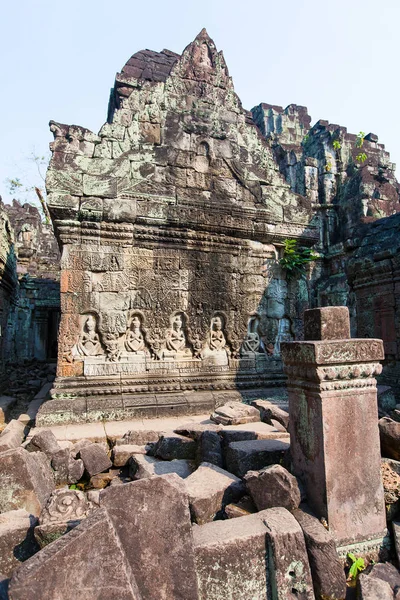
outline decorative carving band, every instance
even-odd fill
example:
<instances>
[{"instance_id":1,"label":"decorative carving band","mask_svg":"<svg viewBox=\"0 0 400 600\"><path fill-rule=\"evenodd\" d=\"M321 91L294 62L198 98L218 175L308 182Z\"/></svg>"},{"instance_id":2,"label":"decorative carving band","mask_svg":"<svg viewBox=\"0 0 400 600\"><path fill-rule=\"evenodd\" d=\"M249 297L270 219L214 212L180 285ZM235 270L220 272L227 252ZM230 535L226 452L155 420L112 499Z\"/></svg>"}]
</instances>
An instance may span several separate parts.
<instances>
[{"instance_id":1,"label":"decorative carving band","mask_svg":"<svg viewBox=\"0 0 400 600\"><path fill-rule=\"evenodd\" d=\"M299 342L282 343L281 347L282 359L286 365L294 365L298 364L303 365L345 364L346 363L380 361L384 359L383 341L376 339L355 339L353 340L339 340Z\"/></svg>"}]
</instances>

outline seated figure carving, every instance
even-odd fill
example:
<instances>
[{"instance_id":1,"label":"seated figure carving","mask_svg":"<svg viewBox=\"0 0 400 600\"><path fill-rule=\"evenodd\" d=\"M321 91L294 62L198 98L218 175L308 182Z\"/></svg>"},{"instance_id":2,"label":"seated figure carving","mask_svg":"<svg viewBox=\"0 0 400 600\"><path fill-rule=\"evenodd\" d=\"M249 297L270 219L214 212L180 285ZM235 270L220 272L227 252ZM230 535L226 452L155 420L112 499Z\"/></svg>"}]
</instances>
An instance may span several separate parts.
<instances>
[{"instance_id":1,"label":"seated figure carving","mask_svg":"<svg viewBox=\"0 0 400 600\"><path fill-rule=\"evenodd\" d=\"M185 331L185 319L183 313L179 312L173 314L170 320L170 328L166 331L165 342L166 349L164 351L164 357L181 355L182 356L187 355L191 356L191 352L187 342L187 337Z\"/></svg>"},{"instance_id":2,"label":"seated figure carving","mask_svg":"<svg viewBox=\"0 0 400 600\"><path fill-rule=\"evenodd\" d=\"M132 319L130 328L127 333L125 344L125 347L128 352L132 352L136 354L140 353L144 353L145 349L146 349L144 337L142 330L142 323L139 315L135 314Z\"/></svg>"},{"instance_id":3,"label":"seated figure carving","mask_svg":"<svg viewBox=\"0 0 400 600\"><path fill-rule=\"evenodd\" d=\"M84 324L82 332L79 340L76 346L77 353L82 356L97 356L103 354L103 352L99 336L96 330L96 322L95 318L91 315L89 315L86 320Z\"/></svg>"},{"instance_id":4,"label":"seated figure carving","mask_svg":"<svg viewBox=\"0 0 400 600\"><path fill-rule=\"evenodd\" d=\"M223 330L223 325L221 317L217 315L217 316L213 317L211 321L210 339L209 344L211 350L215 351L219 351L224 349L226 345L226 339Z\"/></svg>"},{"instance_id":5,"label":"seated figure carving","mask_svg":"<svg viewBox=\"0 0 400 600\"><path fill-rule=\"evenodd\" d=\"M258 332L258 318L254 317L249 318L247 334L242 343L241 350L241 356L251 355L259 352L260 348L260 338Z\"/></svg>"}]
</instances>

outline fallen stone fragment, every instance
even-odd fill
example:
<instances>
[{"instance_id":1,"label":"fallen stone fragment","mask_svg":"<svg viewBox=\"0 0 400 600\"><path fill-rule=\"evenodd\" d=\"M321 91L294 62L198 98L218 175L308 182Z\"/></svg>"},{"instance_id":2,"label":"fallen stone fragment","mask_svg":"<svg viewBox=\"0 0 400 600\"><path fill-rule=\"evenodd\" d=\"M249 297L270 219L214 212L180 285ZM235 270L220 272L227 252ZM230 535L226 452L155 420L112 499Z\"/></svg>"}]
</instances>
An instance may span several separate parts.
<instances>
[{"instance_id":1,"label":"fallen stone fragment","mask_svg":"<svg viewBox=\"0 0 400 600\"><path fill-rule=\"evenodd\" d=\"M266 555L266 529L261 517L262 513L256 515L250 515L235 519L222 521L214 521L201 526L194 527L193 532L197 576L199 584L199 600L267 600L267 579L268 565Z\"/></svg>"},{"instance_id":2,"label":"fallen stone fragment","mask_svg":"<svg viewBox=\"0 0 400 600\"><path fill-rule=\"evenodd\" d=\"M33 515L38 516L55 486L53 474L48 459L43 453L39 452L32 454L21 448L2 453L0 463L0 513L15 509L22 508Z\"/></svg>"},{"instance_id":3,"label":"fallen stone fragment","mask_svg":"<svg viewBox=\"0 0 400 600\"><path fill-rule=\"evenodd\" d=\"M279 422L283 426L285 430L288 430L289 420L289 414L277 406L268 401L262 400L255 400L250 404L260 411L260 417L262 421L272 425L272 420Z\"/></svg>"},{"instance_id":4,"label":"fallen stone fragment","mask_svg":"<svg viewBox=\"0 0 400 600\"><path fill-rule=\"evenodd\" d=\"M171 434L167 434L160 436L159 440L154 450L154 455L159 458L166 460L182 459L193 460L196 456L197 445L195 441L190 438L173 433Z\"/></svg>"},{"instance_id":5,"label":"fallen stone fragment","mask_svg":"<svg viewBox=\"0 0 400 600\"><path fill-rule=\"evenodd\" d=\"M210 463L202 463L196 471L185 480L185 485L189 498L191 514L194 521L200 525L212 521L218 512L222 511L225 505L238 498L244 493L244 486L239 478L216 466Z\"/></svg>"},{"instance_id":6,"label":"fallen stone fragment","mask_svg":"<svg viewBox=\"0 0 400 600\"><path fill-rule=\"evenodd\" d=\"M130 458L135 454L146 454L146 446L142 446L130 444L115 446L112 451L112 461L115 467L121 467L126 466Z\"/></svg>"},{"instance_id":7,"label":"fallen stone fragment","mask_svg":"<svg viewBox=\"0 0 400 600\"><path fill-rule=\"evenodd\" d=\"M91 477L90 480L90 484L93 488L98 489L102 489L111 483L113 479L118 478L119 473L119 469L115 469L109 471L105 473L100 473Z\"/></svg>"},{"instance_id":8,"label":"fallen stone fragment","mask_svg":"<svg viewBox=\"0 0 400 600\"><path fill-rule=\"evenodd\" d=\"M80 452L80 456L83 462L85 469L88 473L90 477L97 474L107 470L113 466L106 452L102 446L95 443L81 448Z\"/></svg>"},{"instance_id":9,"label":"fallen stone fragment","mask_svg":"<svg viewBox=\"0 0 400 600\"><path fill-rule=\"evenodd\" d=\"M17 566L35 554L40 549L34 537L34 527L36 523L36 519L22 509L5 512L0 515L0 570L5 576L9 577Z\"/></svg>"},{"instance_id":10,"label":"fallen stone fragment","mask_svg":"<svg viewBox=\"0 0 400 600\"><path fill-rule=\"evenodd\" d=\"M44 525L39 525L35 527L34 532L34 536L37 543L40 548L41 549L53 542L70 531L80 523L80 521L70 521L65 523L61 522L48 523Z\"/></svg>"},{"instance_id":11,"label":"fallen stone fragment","mask_svg":"<svg viewBox=\"0 0 400 600\"><path fill-rule=\"evenodd\" d=\"M211 423L190 423L180 426L174 430L174 432L183 436L189 437L193 439L198 440L202 433L208 431L217 433L222 430L223 427L220 425L209 422Z\"/></svg>"},{"instance_id":12,"label":"fallen stone fragment","mask_svg":"<svg viewBox=\"0 0 400 600\"><path fill-rule=\"evenodd\" d=\"M25 433L25 424L17 420L13 419L5 428L0 435L0 453L16 448L20 446L24 439Z\"/></svg>"},{"instance_id":13,"label":"fallen stone fragment","mask_svg":"<svg viewBox=\"0 0 400 600\"><path fill-rule=\"evenodd\" d=\"M297 509L292 513L302 529L305 540L309 561L313 582L315 595L317 599L335 600L344 600L346 595L346 579L344 569L337 553L335 542L332 536L317 518L305 510Z\"/></svg>"},{"instance_id":14,"label":"fallen stone fragment","mask_svg":"<svg viewBox=\"0 0 400 600\"><path fill-rule=\"evenodd\" d=\"M381 472L384 491L384 496L386 511L386 517L389 522L396 518L400 510L400 462L393 459L383 458L381 461Z\"/></svg>"},{"instance_id":15,"label":"fallen stone fragment","mask_svg":"<svg viewBox=\"0 0 400 600\"><path fill-rule=\"evenodd\" d=\"M65 599L73 597L80 597L86 600L97 600L109 598L118 598L118 600L140 600L133 575L114 529L105 511L98 509L73 530L48 545L22 565L14 574L10 583L9 590L10 600L30 600Z\"/></svg>"},{"instance_id":16,"label":"fallen stone fragment","mask_svg":"<svg viewBox=\"0 0 400 600\"><path fill-rule=\"evenodd\" d=\"M120 545L126 556L137 583L142 598L148 600L168 600L172 599L197 600L198 596L190 515L187 496L184 482L175 473L129 483L117 488L108 488L100 494L100 506L106 510L118 534ZM119 597L114 591L113 597Z\"/></svg>"},{"instance_id":17,"label":"fallen stone fragment","mask_svg":"<svg viewBox=\"0 0 400 600\"><path fill-rule=\"evenodd\" d=\"M289 441L289 433L283 433L271 425L260 421L258 422L233 426L225 426L220 433L223 440L224 445L234 442L261 439L286 439Z\"/></svg>"},{"instance_id":18,"label":"fallen stone fragment","mask_svg":"<svg viewBox=\"0 0 400 600\"><path fill-rule=\"evenodd\" d=\"M226 451L226 469L239 477L243 477L249 470L259 470L266 466L273 464L278 464L285 461L287 453L291 445L288 442L280 440L255 440L251 441L243 441L230 443Z\"/></svg>"},{"instance_id":19,"label":"fallen stone fragment","mask_svg":"<svg viewBox=\"0 0 400 600\"><path fill-rule=\"evenodd\" d=\"M129 469L129 476L133 479L137 480L147 478L156 475L163 475L171 473L175 473L182 478L188 477L193 471L195 467L191 461L185 460L162 461L162 460L148 456L140 455L135 455L130 458L128 465Z\"/></svg>"},{"instance_id":20,"label":"fallen stone fragment","mask_svg":"<svg viewBox=\"0 0 400 600\"><path fill-rule=\"evenodd\" d=\"M262 518L267 530L268 566L271 587L277 599L281 600L314 600L313 586L304 537L300 526L292 514L284 508L271 508L263 512Z\"/></svg>"},{"instance_id":21,"label":"fallen stone fragment","mask_svg":"<svg viewBox=\"0 0 400 600\"><path fill-rule=\"evenodd\" d=\"M400 522L396 522L392 521L392 526L394 541L395 548L397 559L398 564L400 564Z\"/></svg>"},{"instance_id":22,"label":"fallen stone fragment","mask_svg":"<svg viewBox=\"0 0 400 600\"><path fill-rule=\"evenodd\" d=\"M84 473L84 465L82 460L73 458L68 448L66 448L58 451L52 456L51 465L55 473L55 478L58 485L73 484L79 481L82 477Z\"/></svg>"},{"instance_id":23,"label":"fallen stone fragment","mask_svg":"<svg viewBox=\"0 0 400 600\"><path fill-rule=\"evenodd\" d=\"M383 563L376 563L372 568L369 574L370 577L385 581L390 585L393 594L397 593L400 588L400 573L395 566L388 562Z\"/></svg>"},{"instance_id":24,"label":"fallen stone fragment","mask_svg":"<svg viewBox=\"0 0 400 600\"><path fill-rule=\"evenodd\" d=\"M221 441L221 437L217 432L211 431L203 431L198 438L197 457L197 461L199 464L203 462L211 463L221 468L223 467L223 459Z\"/></svg>"},{"instance_id":25,"label":"fallen stone fragment","mask_svg":"<svg viewBox=\"0 0 400 600\"><path fill-rule=\"evenodd\" d=\"M82 491L65 488L53 491L41 513L39 521L40 525L45 525L51 523L61 522L63 523L80 521L89 515L91 507L85 495Z\"/></svg>"},{"instance_id":26,"label":"fallen stone fragment","mask_svg":"<svg viewBox=\"0 0 400 600\"><path fill-rule=\"evenodd\" d=\"M151 430L130 430L124 434L121 438L116 439L115 443L117 446L126 444L131 445L145 445L151 442L157 442L160 436L166 432L155 431Z\"/></svg>"},{"instance_id":27,"label":"fallen stone fragment","mask_svg":"<svg viewBox=\"0 0 400 600\"><path fill-rule=\"evenodd\" d=\"M358 600L393 600L393 592L389 584L383 580L377 579L362 573L358 576L357 584Z\"/></svg>"},{"instance_id":28,"label":"fallen stone fragment","mask_svg":"<svg viewBox=\"0 0 400 600\"><path fill-rule=\"evenodd\" d=\"M26 449L31 452L42 451L50 458L60 450L61 448L54 434L51 430L47 429L34 435L27 445Z\"/></svg>"},{"instance_id":29,"label":"fallen stone fragment","mask_svg":"<svg viewBox=\"0 0 400 600\"><path fill-rule=\"evenodd\" d=\"M0 396L0 424L1 426L5 422L9 415L11 409L16 402L16 398L9 396L2 395L4 396Z\"/></svg>"},{"instance_id":30,"label":"fallen stone fragment","mask_svg":"<svg viewBox=\"0 0 400 600\"><path fill-rule=\"evenodd\" d=\"M382 454L387 457L392 458L396 460L400 460L400 422L395 421L387 417L383 417L378 421Z\"/></svg>"},{"instance_id":31,"label":"fallen stone fragment","mask_svg":"<svg viewBox=\"0 0 400 600\"><path fill-rule=\"evenodd\" d=\"M296 478L280 465L271 465L258 471L249 471L244 477L247 488L258 510L262 510L274 507L283 507L292 510L299 507L301 496L299 488Z\"/></svg>"},{"instance_id":32,"label":"fallen stone fragment","mask_svg":"<svg viewBox=\"0 0 400 600\"><path fill-rule=\"evenodd\" d=\"M216 423L224 425L233 425L252 422L260 421L260 413L255 407L239 402L231 401L217 408L211 416L210 419Z\"/></svg>"},{"instance_id":33,"label":"fallen stone fragment","mask_svg":"<svg viewBox=\"0 0 400 600\"><path fill-rule=\"evenodd\" d=\"M252 514L257 512L257 509L252 500L249 496L244 496L239 500L235 503L228 504L225 508L225 514L227 518L235 518Z\"/></svg>"},{"instance_id":34,"label":"fallen stone fragment","mask_svg":"<svg viewBox=\"0 0 400 600\"><path fill-rule=\"evenodd\" d=\"M94 443L93 442L87 439L82 439L80 440L74 444L72 446L70 450L71 454L74 458L80 458L80 453L81 449L90 445Z\"/></svg>"}]
</instances>

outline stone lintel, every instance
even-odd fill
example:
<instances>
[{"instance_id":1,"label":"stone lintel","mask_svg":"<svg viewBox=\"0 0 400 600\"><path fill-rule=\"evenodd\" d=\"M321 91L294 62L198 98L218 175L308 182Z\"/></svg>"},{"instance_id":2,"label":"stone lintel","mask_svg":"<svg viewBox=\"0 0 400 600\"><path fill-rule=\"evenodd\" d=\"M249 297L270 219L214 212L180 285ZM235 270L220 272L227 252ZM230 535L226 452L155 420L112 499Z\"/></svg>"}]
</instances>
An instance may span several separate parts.
<instances>
[{"instance_id":1,"label":"stone lintel","mask_svg":"<svg viewBox=\"0 0 400 600\"><path fill-rule=\"evenodd\" d=\"M281 352L283 361L285 365L307 365L312 366L334 364L364 363L384 360L384 350L382 340L366 338L368 339L346 339L323 341L285 342L281 344Z\"/></svg>"}]
</instances>

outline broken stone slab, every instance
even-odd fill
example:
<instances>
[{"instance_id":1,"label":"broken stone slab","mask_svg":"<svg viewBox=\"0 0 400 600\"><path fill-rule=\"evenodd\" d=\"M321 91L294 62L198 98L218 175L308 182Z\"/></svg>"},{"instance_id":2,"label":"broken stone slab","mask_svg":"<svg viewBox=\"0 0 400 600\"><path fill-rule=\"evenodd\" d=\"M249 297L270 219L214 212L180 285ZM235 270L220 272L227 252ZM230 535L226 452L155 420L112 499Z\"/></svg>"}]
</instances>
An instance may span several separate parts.
<instances>
[{"instance_id":1,"label":"broken stone slab","mask_svg":"<svg viewBox=\"0 0 400 600\"><path fill-rule=\"evenodd\" d=\"M92 508L85 495L82 491L65 488L59 489L53 491L49 498L40 515L39 524L44 525L55 523L64 523L80 521L88 516Z\"/></svg>"},{"instance_id":2,"label":"broken stone slab","mask_svg":"<svg viewBox=\"0 0 400 600\"><path fill-rule=\"evenodd\" d=\"M397 518L400 511L400 462L393 459L383 458L381 460L381 471L384 494L387 521L393 521L393 519Z\"/></svg>"},{"instance_id":3,"label":"broken stone slab","mask_svg":"<svg viewBox=\"0 0 400 600\"><path fill-rule=\"evenodd\" d=\"M393 600L393 592L389 584L383 580L377 579L368 575L361 573L358 578L357 583L357 598L360 600Z\"/></svg>"},{"instance_id":4,"label":"broken stone slab","mask_svg":"<svg viewBox=\"0 0 400 600\"><path fill-rule=\"evenodd\" d=\"M199 584L199 600L264 600L269 597L267 576L268 568L266 553L266 529L261 517L262 513L255 515L249 515L230 520L215 521L193 528L193 533L197 576Z\"/></svg>"},{"instance_id":5,"label":"broken stone slab","mask_svg":"<svg viewBox=\"0 0 400 600\"><path fill-rule=\"evenodd\" d=\"M384 417L378 420L380 437L381 448L383 456L397 460L400 460L400 423L388 417Z\"/></svg>"},{"instance_id":6,"label":"broken stone slab","mask_svg":"<svg viewBox=\"0 0 400 600\"><path fill-rule=\"evenodd\" d=\"M196 471L185 480L185 485L189 498L191 515L194 521L200 525L213 520L217 513L223 510L224 506L237 499L244 493L244 486L239 478L216 466L210 463L202 463Z\"/></svg>"},{"instance_id":7,"label":"broken stone slab","mask_svg":"<svg viewBox=\"0 0 400 600\"><path fill-rule=\"evenodd\" d=\"M146 446L142 446L130 444L115 446L112 451L112 461L115 467L121 467L126 466L129 460L133 455L138 454L146 455Z\"/></svg>"},{"instance_id":8,"label":"broken stone slab","mask_svg":"<svg viewBox=\"0 0 400 600\"><path fill-rule=\"evenodd\" d=\"M53 542L64 535L70 531L80 523L80 521L70 521L66 523L61 522L49 523L43 525L39 525L35 527L34 532L34 536L37 543L40 548L41 549Z\"/></svg>"},{"instance_id":9,"label":"broken stone slab","mask_svg":"<svg viewBox=\"0 0 400 600\"><path fill-rule=\"evenodd\" d=\"M174 433L169 433L164 435L161 435L155 447L154 452L155 456L164 460L184 459L189 460L194 460L196 456L197 444L193 439Z\"/></svg>"},{"instance_id":10,"label":"broken stone slab","mask_svg":"<svg viewBox=\"0 0 400 600\"><path fill-rule=\"evenodd\" d=\"M227 518L235 518L252 514L257 512L257 509L252 500L249 496L243 496L240 500L235 503L228 504L225 508L225 514Z\"/></svg>"},{"instance_id":11,"label":"broken stone slab","mask_svg":"<svg viewBox=\"0 0 400 600\"><path fill-rule=\"evenodd\" d=\"M133 575L114 528L105 510L98 509L79 525L61 537L45 547L38 553L27 561L14 573L9 586L10 600L41 600L53 598L70 598L72 589L74 597L79 595L86 600L99 600L103 598L118 598L118 600L140 600Z\"/></svg>"},{"instance_id":12,"label":"broken stone slab","mask_svg":"<svg viewBox=\"0 0 400 600\"><path fill-rule=\"evenodd\" d=\"M280 440L255 440L251 441L245 441L233 442L228 445L225 458L227 470L239 477L243 477L248 471L256 471L272 464L280 464L286 460L290 445L288 442Z\"/></svg>"},{"instance_id":13,"label":"broken stone slab","mask_svg":"<svg viewBox=\"0 0 400 600\"><path fill-rule=\"evenodd\" d=\"M80 449L80 457L83 462L85 469L88 473L90 477L97 474L107 470L112 467L112 463L109 458L107 453L101 445L95 443L84 447Z\"/></svg>"},{"instance_id":14,"label":"broken stone slab","mask_svg":"<svg viewBox=\"0 0 400 600\"><path fill-rule=\"evenodd\" d=\"M10 413L10 411L13 406L16 402L16 398L9 396L2 395L1 397L0 395L0 425L4 424Z\"/></svg>"},{"instance_id":15,"label":"broken stone slab","mask_svg":"<svg viewBox=\"0 0 400 600\"><path fill-rule=\"evenodd\" d=\"M43 453L39 452L32 454L21 448L2 453L0 463L0 512L5 512L10 510L22 508L34 516L38 516L55 486L54 476L47 458Z\"/></svg>"},{"instance_id":16,"label":"broken stone slab","mask_svg":"<svg viewBox=\"0 0 400 600\"><path fill-rule=\"evenodd\" d=\"M288 433L283 433L271 425L260 421L252 423L233 426L224 426L220 433L224 444L226 445L232 442L241 441L261 439L285 439L289 440L290 438Z\"/></svg>"},{"instance_id":17,"label":"broken stone slab","mask_svg":"<svg viewBox=\"0 0 400 600\"><path fill-rule=\"evenodd\" d=\"M261 421L271 425L273 420L277 421L283 426L285 430L288 430L289 420L289 413L283 410L279 407L275 405L268 401L262 400L255 400L250 404L259 410L260 414Z\"/></svg>"},{"instance_id":18,"label":"broken stone slab","mask_svg":"<svg viewBox=\"0 0 400 600\"><path fill-rule=\"evenodd\" d=\"M114 488L108 488L100 494L100 504L107 512L118 534L120 545L126 556L137 583L142 598L148 600L180 598L187 600L197 600L198 596L194 557L193 542L188 499L184 482L174 473L133 482Z\"/></svg>"},{"instance_id":19,"label":"broken stone slab","mask_svg":"<svg viewBox=\"0 0 400 600\"><path fill-rule=\"evenodd\" d=\"M50 458L60 450L61 448L54 434L51 430L43 430L32 437L29 442L26 446L26 449L30 452L42 451L47 456Z\"/></svg>"},{"instance_id":20,"label":"broken stone slab","mask_svg":"<svg viewBox=\"0 0 400 600\"><path fill-rule=\"evenodd\" d=\"M194 471L195 467L193 461L183 460L163 461L153 457L142 455L133 455L128 462L129 471L129 475L132 479L137 480L147 478L156 475L163 475L171 473L176 473L179 477L184 478L188 477Z\"/></svg>"},{"instance_id":21,"label":"broken stone slab","mask_svg":"<svg viewBox=\"0 0 400 600\"><path fill-rule=\"evenodd\" d=\"M400 522L394 522L393 520L392 525L393 535L395 548L398 564L400 564Z\"/></svg>"},{"instance_id":22,"label":"broken stone slab","mask_svg":"<svg viewBox=\"0 0 400 600\"><path fill-rule=\"evenodd\" d=\"M145 445L153 442L157 442L160 436L168 432L162 431L163 432L152 430L130 430L125 433L122 437L115 440L115 446L124 445Z\"/></svg>"},{"instance_id":23,"label":"broken stone slab","mask_svg":"<svg viewBox=\"0 0 400 600\"><path fill-rule=\"evenodd\" d=\"M336 548L335 542L332 536L319 520L314 516L304 506L304 510L300 509L293 510L293 514L302 529L306 545L312 577L316 599L339 600L344 600L346 596L346 579L342 563L339 558Z\"/></svg>"},{"instance_id":24,"label":"broken stone slab","mask_svg":"<svg viewBox=\"0 0 400 600\"><path fill-rule=\"evenodd\" d=\"M262 510L274 507L283 507L292 510L299 507L301 499L300 490L296 478L288 472L285 468L278 464L274 464L266 467L258 471L248 471L244 477L246 487L258 510Z\"/></svg>"},{"instance_id":25,"label":"broken stone slab","mask_svg":"<svg viewBox=\"0 0 400 600\"><path fill-rule=\"evenodd\" d=\"M392 564L388 562L383 563L378 563L374 564L369 574L370 577L384 581L388 583L391 588L393 594L396 594L400 588L400 573L396 567Z\"/></svg>"},{"instance_id":26,"label":"broken stone slab","mask_svg":"<svg viewBox=\"0 0 400 600\"><path fill-rule=\"evenodd\" d=\"M14 569L38 551L39 547L34 537L34 527L36 524L37 519L23 509L19 509L5 512L0 515L0 570L5 576L10 577Z\"/></svg>"},{"instance_id":27,"label":"broken stone slab","mask_svg":"<svg viewBox=\"0 0 400 600\"><path fill-rule=\"evenodd\" d=\"M13 449L18 448L24 440L26 427L23 422L13 419L7 425L0 435L0 453Z\"/></svg>"},{"instance_id":28,"label":"broken stone slab","mask_svg":"<svg viewBox=\"0 0 400 600\"><path fill-rule=\"evenodd\" d=\"M75 458L79 458L81 449L92 444L93 442L87 439L83 439L73 444L70 450L71 455Z\"/></svg>"},{"instance_id":29,"label":"broken stone slab","mask_svg":"<svg viewBox=\"0 0 400 600\"><path fill-rule=\"evenodd\" d=\"M100 473L95 475L90 478L90 484L93 488L98 489L103 489L113 481L114 479L119 477L120 473L120 469L112 469L109 471L104 473Z\"/></svg>"},{"instance_id":30,"label":"broken stone slab","mask_svg":"<svg viewBox=\"0 0 400 600\"><path fill-rule=\"evenodd\" d=\"M82 477L84 473L84 465L82 460L73 458L68 448L66 448L58 451L52 456L51 465L54 471L56 481L58 485L73 484L79 481Z\"/></svg>"},{"instance_id":31,"label":"broken stone slab","mask_svg":"<svg viewBox=\"0 0 400 600\"><path fill-rule=\"evenodd\" d=\"M197 440L198 440L203 432L215 432L217 433L223 429L222 425L215 424L211 422L205 423L188 423L180 426L173 430L175 433Z\"/></svg>"},{"instance_id":32,"label":"broken stone slab","mask_svg":"<svg viewBox=\"0 0 400 600\"><path fill-rule=\"evenodd\" d=\"M223 467L223 458L221 440L220 436L217 432L208 430L202 432L199 437L197 443L197 453L196 457L199 464L203 462L211 463L221 468Z\"/></svg>"},{"instance_id":33,"label":"broken stone slab","mask_svg":"<svg viewBox=\"0 0 400 600\"><path fill-rule=\"evenodd\" d=\"M307 552L303 533L299 524L291 513L284 508L278 507L264 510L261 517L267 529L268 569L273 598L280 600L314 600L313 586Z\"/></svg>"},{"instance_id":34,"label":"broken stone slab","mask_svg":"<svg viewBox=\"0 0 400 600\"><path fill-rule=\"evenodd\" d=\"M255 407L239 402L231 401L215 409L214 413L209 417L213 422L225 425L233 425L260 421L260 413Z\"/></svg>"}]
</instances>

